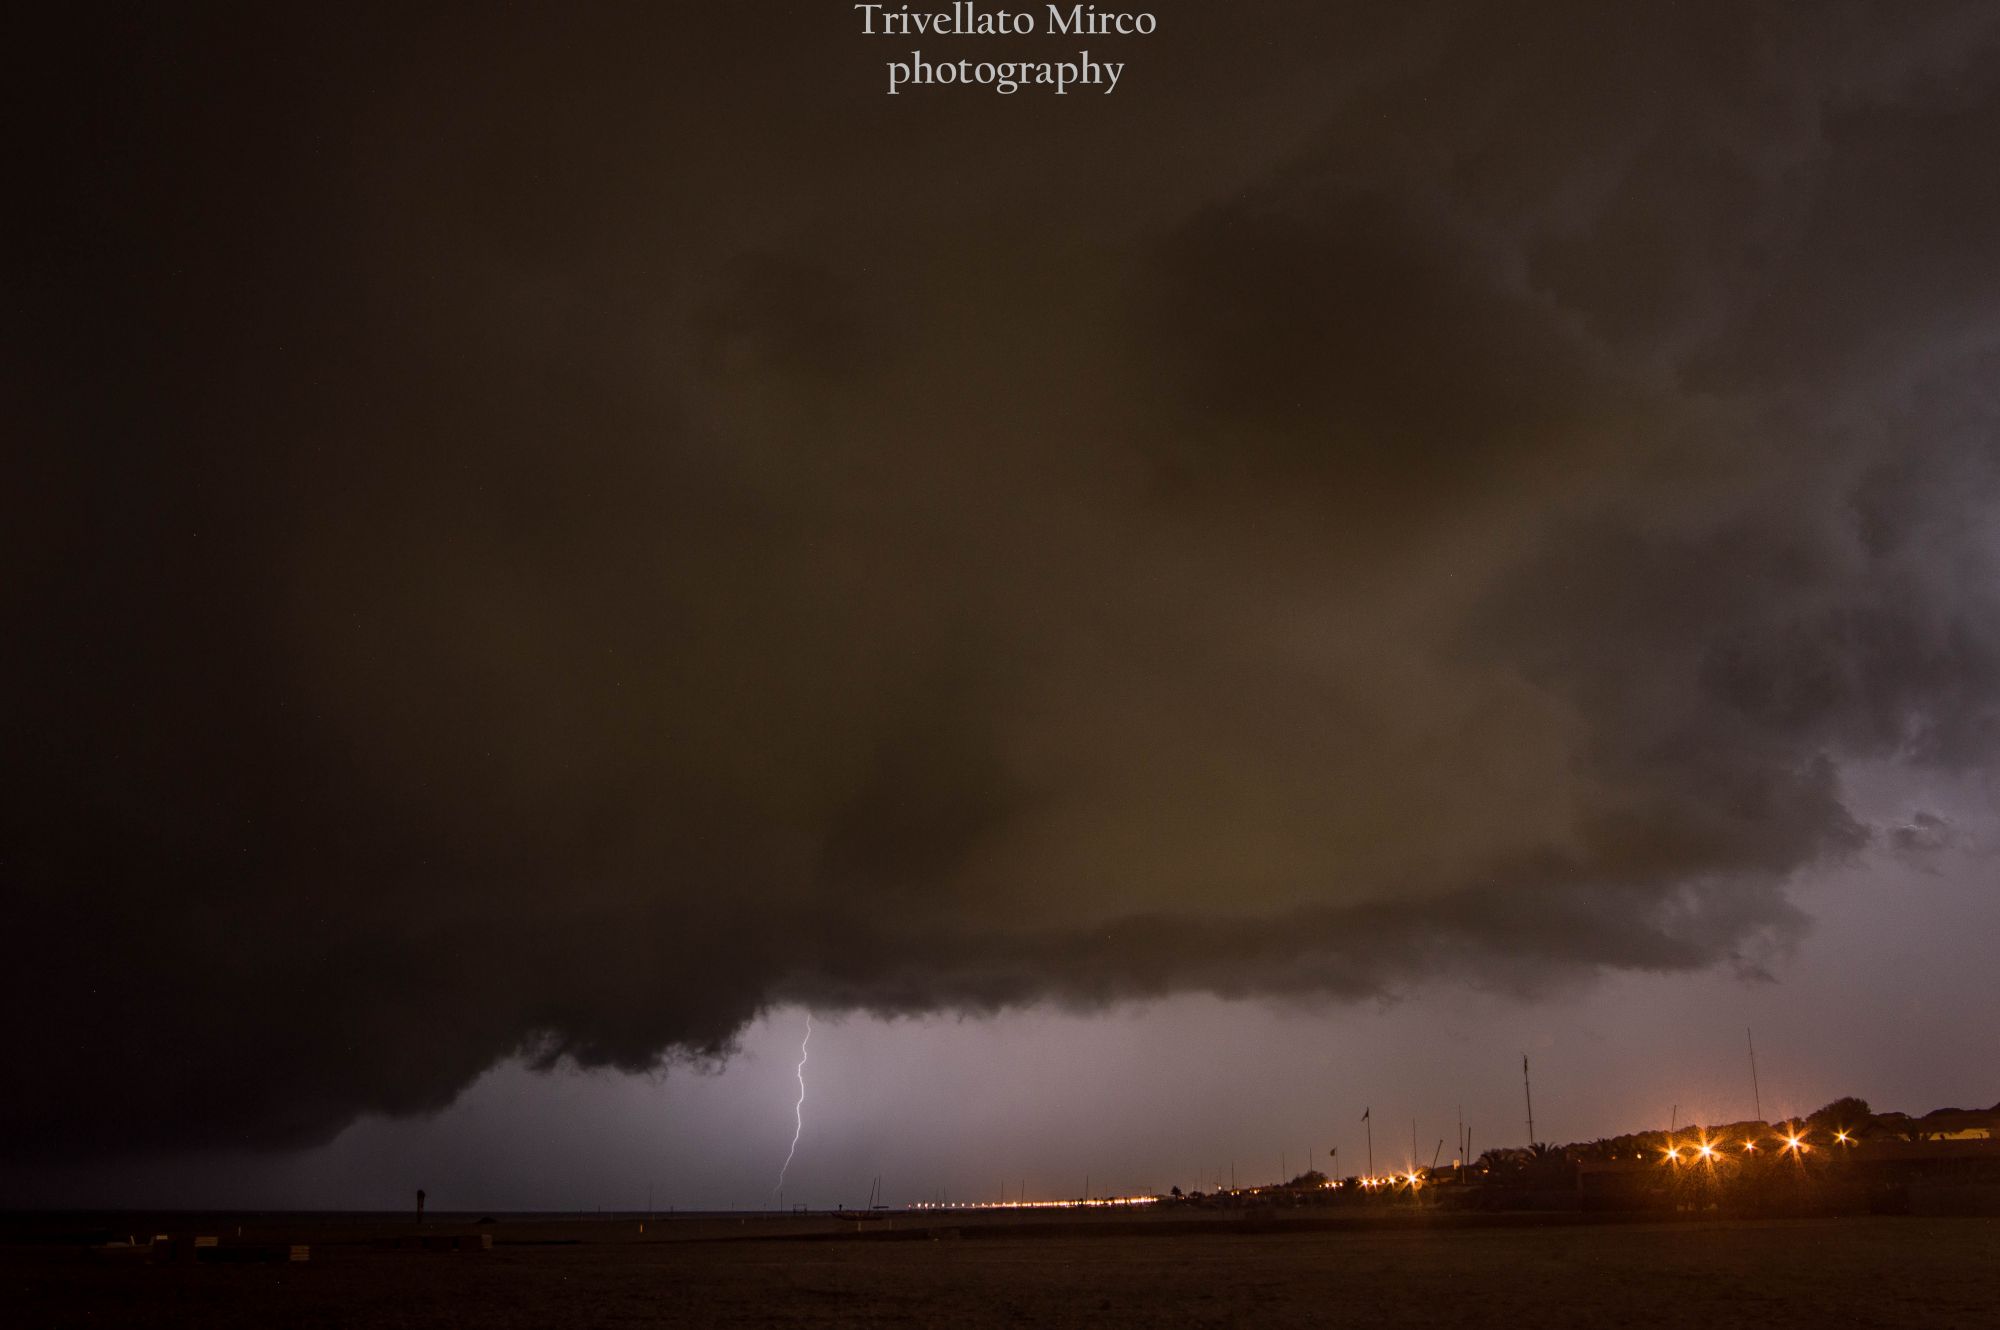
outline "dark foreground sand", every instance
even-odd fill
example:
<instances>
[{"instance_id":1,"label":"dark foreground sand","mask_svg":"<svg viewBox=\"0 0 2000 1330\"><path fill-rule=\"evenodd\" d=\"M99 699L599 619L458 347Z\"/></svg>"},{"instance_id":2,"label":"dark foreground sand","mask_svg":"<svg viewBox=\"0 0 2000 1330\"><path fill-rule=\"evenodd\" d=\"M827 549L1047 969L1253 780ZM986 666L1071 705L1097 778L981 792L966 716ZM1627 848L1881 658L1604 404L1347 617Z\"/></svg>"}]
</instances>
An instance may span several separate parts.
<instances>
[{"instance_id":1,"label":"dark foreground sand","mask_svg":"<svg viewBox=\"0 0 2000 1330\"><path fill-rule=\"evenodd\" d=\"M75 1247L19 1241L0 1247L0 1318L10 1325L389 1326L1264 1326L1451 1327L2000 1326L2000 1219L1888 1218L1460 1229L1418 1226L1259 1233L1220 1223L1204 1231L969 1230L956 1239L735 1237L718 1225L656 1223L642 1240L633 1225L499 1226L490 1253L376 1250L354 1234L320 1231L309 1265L109 1265L85 1260Z\"/></svg>"}]
</instances>

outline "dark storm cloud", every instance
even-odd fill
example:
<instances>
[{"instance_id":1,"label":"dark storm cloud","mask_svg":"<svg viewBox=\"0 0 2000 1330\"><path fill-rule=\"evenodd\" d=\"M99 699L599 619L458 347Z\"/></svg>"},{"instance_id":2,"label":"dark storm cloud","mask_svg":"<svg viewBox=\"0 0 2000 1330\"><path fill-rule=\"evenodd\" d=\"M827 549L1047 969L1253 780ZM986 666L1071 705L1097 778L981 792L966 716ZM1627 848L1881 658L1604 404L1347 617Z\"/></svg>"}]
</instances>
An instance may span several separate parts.
<instances>
[{"instance_id":1,"label":"dark storm cloud","mask_svg":"<svg viewBox=\"0 0 2000 1330\"><path fill-rule=\"evenodd\" d=\"M505 1056L637 1069L720 1053L772 1001L904 1011L1168 994L1374 997L1444 972L1527 990L1608 968L1756 970L1804 927L1787 884L1869 841L1841 789L1848 760L1978 768L1993 754L2000 658L1992 547L2000 199L1986 149L2000 138L2000 64L1986 7L1597 6L1519 15L1445 5L1395 19L1276 4L1171 14L1105 107L893 106L826 73L846 30L814 17L785 37L745 6L694 34L666 18L490 17L475 29L132 26L54 58L41 245L21 279L28 448L9 496L5 986L18 1078L1 1117L14 1153L312 1143L364 1113L433 1110ZM1270 106L1274 124L1198 134L1174 88Z\"/></svg>"},{"instance_id":2,"label":"dark storm cloud","mask_svg":"<svg viewBox=\"0 0 2000 1330\"><path fill-rule=\"evenodd\" d=\"M1893 828L1889 834L1889 841L1896 851L1907 858L1919 861L1951 847L1956 841L1955 830L1950 820L1930 812L1920 810L1913 813L1907 821Z\"/></svg>"}]
</instances>

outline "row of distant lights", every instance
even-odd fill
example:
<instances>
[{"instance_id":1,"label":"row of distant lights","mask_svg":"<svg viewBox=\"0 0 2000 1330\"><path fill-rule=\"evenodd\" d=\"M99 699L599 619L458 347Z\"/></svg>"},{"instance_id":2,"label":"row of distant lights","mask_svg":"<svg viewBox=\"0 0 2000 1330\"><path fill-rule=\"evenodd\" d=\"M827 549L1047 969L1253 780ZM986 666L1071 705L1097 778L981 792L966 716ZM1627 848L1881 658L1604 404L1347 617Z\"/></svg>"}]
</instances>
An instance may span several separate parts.
<instances>
[{"instance_id":1,"label":"row of distant lights","mask_svg":"<svg viewBox=\"0 0 2000 1330\"><path fill-rule=\"evenodd\" d=\"M1712 1160L1722 1155L1729 1142L1703 1142L1691 1147L1673 1146L1664 1151L1664 1162L1679 1163L1685 1154L1699 1160ZM1782 1137L1784 1144L1779 1153L1804 1154L1812 1148L1800 1134L1788 1134ZM1846 1130L1836 1132L1835 1141L1840 1144L1852 1144L1852 1137ZM1757 1144L1753 1139L1742 1143L1744 1153L1757 1153Z\"/></svg>"},{"instance_id":2,"label":"row of distant lights","mask_svg":"<svg viewBox=\"0 0 2000 1330\"><path fill-rule=\"evenodd\" d=\"M1157 1196L1132 1196L1126 1197L1032 1201L968 1202L918 1202L910 1208L919 1210L1031 1210L1154 1205L1162 1199ZM1402 1186L1421 1187L1424 1181L1413 1172L1355 1179L1356 1183L1364 1189ZM1335 1190L1346 1186L1343 1181L1331 1180L1321 1184L1322 1189ZM1252 1187L1241 1189L1242 1193L1257 1195L1273 1188Z\"/></svg>"},{"instance_id":3,"label":"row of distant lights","mask_svg":"<svg viewBox=\"0 0 2000 1330\"><path fill-rule=\"evenodd\" d=\"M1154 1205L1160 1198L1152 1196L1132 1196L1083 1199L1035 1201L967 1202L921 1202L911 1207L918 1210L1030 1210Z\"/></svg>"},{"instance_id":4,"label":"row of distant lights","mask_svg":"<svg viewBox=\"0 0 2000 1330\"><path fill-rule=\"evenodd\" d=\"M936 1210L980 1210L1047 1209L1148 1205L1158 1203L1158 1196L1114 1197L1087 1200L919 1203L913 1208ZM1680 1162L1685 1154L1701 1160L1712 1160L1722 1155L1728 1142L1702 1142L1692 1147L1673 1146L1664 1152L1665 1162ZM1363 1190L1400 1187L1420 1188L1424 1183L1416 1172L1355 1179ZM1802 1135L1793 1134L1782 1137L1784 1144L1779 1153L1806 1153L1812 1148ZM1853 1138L1846 1130L1836 1132L1836 1143L1853 1144ZM1322 1184L1323 1189L1339 1189L1345 1185L1341 1180L1330 1180ZM1757 1153L1756 1141L1744 1141L1742 1148L1745 1153ZM1263 1188L1250 1188L1252 1195L1261 1192Z\"/></svg>"}]
</instances>

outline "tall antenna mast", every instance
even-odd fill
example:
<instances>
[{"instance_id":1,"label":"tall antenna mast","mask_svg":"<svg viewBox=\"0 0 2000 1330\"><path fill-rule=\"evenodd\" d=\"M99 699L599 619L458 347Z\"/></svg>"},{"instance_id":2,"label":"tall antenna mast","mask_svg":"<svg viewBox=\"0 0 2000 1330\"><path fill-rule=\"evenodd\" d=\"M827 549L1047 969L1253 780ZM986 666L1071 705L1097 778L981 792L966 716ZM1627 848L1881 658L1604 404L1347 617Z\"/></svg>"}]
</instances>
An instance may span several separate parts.
<instances>
[{"instance_id":1,"label":"tall antenna mast","mask_svg":"<svg viewBox=\"0 0 2000 1330\"><path fill-rule=\"evenodd\" d=\"M1753 1086L1753 1101L1756 1121L1764 1121L1761 1109L1761 1096L1758 1083L1754 1045L1751 1029L1746 1026L1746 1042L1749 1054L1749 1063Z\"/></svg>"},{"instance_id":2,"label":"tall antenna mast","mask_svg":"<svg viewBox=\"0 0 2000 1330\"><path fill-rule=\"evenodd\" d=\"M1529 1060L1524 1051L1523 1060L1524 1093L1527 1115L1527 1125L1531 1148L1536 1142L1534 1123L1532 1108L1532 1097L1529 1076Z\"/></svg>"}]
</instances>

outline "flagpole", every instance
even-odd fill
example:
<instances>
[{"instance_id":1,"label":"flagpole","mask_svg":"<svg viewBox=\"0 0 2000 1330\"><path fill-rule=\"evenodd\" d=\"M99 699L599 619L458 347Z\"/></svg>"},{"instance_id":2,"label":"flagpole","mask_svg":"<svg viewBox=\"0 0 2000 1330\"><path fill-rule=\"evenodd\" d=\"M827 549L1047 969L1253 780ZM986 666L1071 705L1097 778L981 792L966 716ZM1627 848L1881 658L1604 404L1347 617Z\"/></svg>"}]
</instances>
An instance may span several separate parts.
<instances>
[{"instance_id":1,"label":"flagpole","mask_svg":"<svg viewBox=\"0 0 2000 1330\"><path fill-rule=\"evenodd\" d=\"M1368 1172L1371 1182L1374 1177L1374 1170L1372 1148L1372 1108L1364 1110L1364 1123L1367 1127Z\"/></svg>"}]
</instances>

